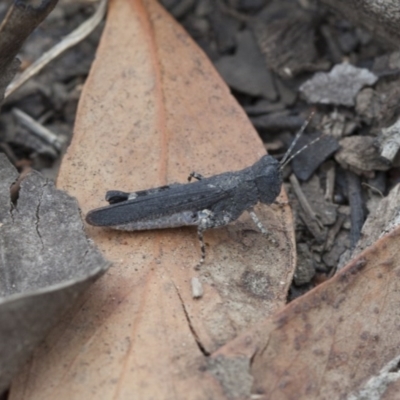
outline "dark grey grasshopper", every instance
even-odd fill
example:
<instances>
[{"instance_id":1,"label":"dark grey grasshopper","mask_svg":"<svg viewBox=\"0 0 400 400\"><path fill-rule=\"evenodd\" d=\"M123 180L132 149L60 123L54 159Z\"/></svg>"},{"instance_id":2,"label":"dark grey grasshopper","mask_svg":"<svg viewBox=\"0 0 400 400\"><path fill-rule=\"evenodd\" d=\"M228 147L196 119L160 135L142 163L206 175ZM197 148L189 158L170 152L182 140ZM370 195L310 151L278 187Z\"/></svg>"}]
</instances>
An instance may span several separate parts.
<instances>
[{"instance_id":1,"label":"dark grey grasshopper","mask_svg":"<svg viewBox=\"0 0 400 400\"><path fill-rule=\"evenodd\" d=\"M208 229L226 225L238 218L244 211L248 211L256 224L263 234L267 235L267 232L260 222L253 210L253 206L260 202L268 205L274 202L281 190L282 180L281 172L283 168L297 153L289 156L295 142L294 142L280 163L271 156L265 155L251 166L236 172L227 172L207 178L193 172L189 177L199 179L195 182L183 184L178 183L147 190L130 193L119 191L107 191L106 200L111 205L89 211L85 219L91 225L129 231L171 228L186 226L196 226L201 246L201 257L198 267L205 261L205 248L203 238L203 232ZM297 136L305 129L306 123Z\"/></svg>"}]
</instances>

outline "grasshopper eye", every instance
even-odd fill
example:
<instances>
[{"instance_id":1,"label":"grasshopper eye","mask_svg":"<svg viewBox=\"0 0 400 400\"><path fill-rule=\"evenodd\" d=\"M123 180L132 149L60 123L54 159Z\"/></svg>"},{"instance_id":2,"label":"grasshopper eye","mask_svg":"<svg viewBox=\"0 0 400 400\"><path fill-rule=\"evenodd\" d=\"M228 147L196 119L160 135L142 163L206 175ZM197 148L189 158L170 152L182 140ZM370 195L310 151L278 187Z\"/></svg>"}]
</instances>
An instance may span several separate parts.
<instances>
[{"instance_id":1,"label":"grasshopper eye","mask_svg":"<svg viewBox=\"0 0 400 400\"><path fill-rule=\"evenodd\" d=\"M270 204L274 202L276 198L279 194L281 190L282 180L280 169L275 166L270 166L265 169L265 173L256 177L255 182L259 195L259 201L265 204Z\"/></svg>"},{"instance_id":2,"label":"grasshopper eye","mask_svg":"<svg viewBox=\"0 0 400 400\"><path fill-rule=\"evenodd\" d=\"M258 200L265 204L270 204L274 202L274 201L281 191L282 179L281 171L279 162L271 156L267 155L259 160L253 167L254 174L253 176L254 182L258 192Z\"/></svg>"}]
</instances>

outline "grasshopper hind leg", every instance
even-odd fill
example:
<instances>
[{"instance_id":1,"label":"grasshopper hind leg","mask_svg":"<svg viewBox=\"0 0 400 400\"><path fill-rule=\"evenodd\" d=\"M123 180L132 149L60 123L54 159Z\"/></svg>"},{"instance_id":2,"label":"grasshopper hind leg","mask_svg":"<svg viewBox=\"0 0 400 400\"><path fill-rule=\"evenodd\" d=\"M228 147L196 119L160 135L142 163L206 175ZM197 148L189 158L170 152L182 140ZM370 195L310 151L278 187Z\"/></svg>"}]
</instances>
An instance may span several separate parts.
<instances>
[{"instance_id":1,"label":"grasshopper hind leg","mask_svg":"<svg viewBox=\"0 0 400 400\"><path fill-rule=\"evenodd\" d=\"M252 208L248 210L248 211L252 219L257 227L261 232L268 240L274 244L276 244L276 242L272 235L263 225L254 211L253 208Z\"/></svg>"},{"instance_id":2,"label":"grasshopper hind leg","mask_svg":"<svg viewBox=\"0 0 400 400\"><path fill-rule=\"evenodd\" d=\"M199 270L203 263L204 263L206 254L206 250L205 246L204 239L203 235L204 229L203 229L199 227L197 231L197 233L200 244L201 257L198 264L195 267L196 270Z\"/></svg>"},{"instance_id":3,"label":"grasshopper hind leg","mask_svg":"<svg viewBox=\"0 0 400 400\"><path fill-rule=\"evenodd\" d=\"M208 229L216 226L216 223L214 213L210 210L206 209L198 212L198 226L197 233L200 244L201 256L199 263L195 267L196 270L199 270L202 264L204 263L206 255L206 249L204 241L203 232Z\"/></svg>"}]
</instances>

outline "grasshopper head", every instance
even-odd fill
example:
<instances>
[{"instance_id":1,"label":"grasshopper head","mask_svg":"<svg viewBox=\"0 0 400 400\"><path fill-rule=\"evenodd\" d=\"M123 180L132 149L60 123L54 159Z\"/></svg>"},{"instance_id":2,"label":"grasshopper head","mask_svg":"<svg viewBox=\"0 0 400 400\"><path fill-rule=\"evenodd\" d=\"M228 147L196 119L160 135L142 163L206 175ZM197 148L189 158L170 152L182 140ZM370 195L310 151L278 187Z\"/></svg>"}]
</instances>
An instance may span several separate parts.
<instances>
[{"instance_id":1,"label":"grasshopper head","mask_svg":"<svg viewBox=\"0 0 400 400\"><path fill-rule=\"evenodd\" d=\"M252 166L254 181L256 186L258 190L259 196L259 201L265 204L269 204L273 203L276 198L279 194L281 190L282 180L280 164L278 161L271 156L265 155L257 162Z\"/></svg>"}]
</instances>

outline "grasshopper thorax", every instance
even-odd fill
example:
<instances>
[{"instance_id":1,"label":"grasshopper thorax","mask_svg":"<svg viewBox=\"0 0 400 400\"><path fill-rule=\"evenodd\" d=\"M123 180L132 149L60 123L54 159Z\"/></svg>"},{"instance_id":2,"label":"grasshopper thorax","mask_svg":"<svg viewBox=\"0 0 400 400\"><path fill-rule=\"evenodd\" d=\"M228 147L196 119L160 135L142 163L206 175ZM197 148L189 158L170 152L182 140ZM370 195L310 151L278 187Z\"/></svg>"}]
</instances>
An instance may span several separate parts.
<instances>
[{"instance_id":1,"label":"grasshopper thorax","mask_svg":"<svg viewBox=\"0 0 400 400\"><path fill-rule=\"evenodd\" d=\"M273 203L281 191L282 179L280 164L276 159L269 155L265 155L257 162L252 166L253 177L256 187L258 191L258 197L259 201L265 204L269 204Z\"/></svg>"}]
</instances>

